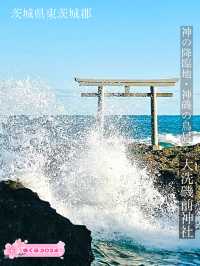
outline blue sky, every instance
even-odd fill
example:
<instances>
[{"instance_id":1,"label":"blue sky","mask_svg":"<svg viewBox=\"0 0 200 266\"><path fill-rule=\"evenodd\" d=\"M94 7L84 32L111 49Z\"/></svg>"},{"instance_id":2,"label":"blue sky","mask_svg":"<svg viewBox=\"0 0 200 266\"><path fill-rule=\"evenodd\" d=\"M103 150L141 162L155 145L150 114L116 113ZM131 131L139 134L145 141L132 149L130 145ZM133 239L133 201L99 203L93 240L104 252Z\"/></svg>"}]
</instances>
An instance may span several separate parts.
<instances>
[{"instance_id":1,"label":"blue sky","mask_svg":"<svg viewBox=\"0 0 200 266\"><path fill-rule=\"evenodd\" d=\"M199 74L199 48L200 18L199 14L200 6L200 1L192 0L182 0L178 1L168 0L164 1L160 0L117 0L100 1L96 0L90 1L54 1L13 1L2 1L0 12L0 30L1 34L0 49L1 58L0 71L0 79L8 78L23 79L29 76L33 78L39 77L50 85L58 98L64 105L68 114L91 113L96 112L96 99L80 98L80 92L89 90L83 87L79 88L74 81L75 76L86 78L158 78L179 77L180 68L179 63L180 59L179 30L180 25L193 25L194 29L194 110L196 114L200 113L199 97L199 87L200 83ZM92 8L92 18L88 20L66 20L62 19L50 20L25 19L19 20L11 18L13 8L77 8ZM149 99L131 98L129 99L106 99L106 113L119 114L149 114L150 110ZM175 92L174 98L169 99L159 99L159 114L179 114L179 83L176 88L159 89L163 91Z\"/></svg>"}]
</instances>

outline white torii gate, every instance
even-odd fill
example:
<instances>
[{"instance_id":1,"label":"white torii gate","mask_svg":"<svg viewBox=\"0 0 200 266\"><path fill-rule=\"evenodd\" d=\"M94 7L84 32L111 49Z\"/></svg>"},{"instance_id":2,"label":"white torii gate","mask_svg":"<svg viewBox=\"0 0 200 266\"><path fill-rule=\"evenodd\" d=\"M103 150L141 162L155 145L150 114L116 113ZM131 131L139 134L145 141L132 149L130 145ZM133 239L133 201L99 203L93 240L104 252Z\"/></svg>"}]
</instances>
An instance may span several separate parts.
<instances>
[{"instance_id":1,"label":"white torii gate","mask_svg":"<svg viewBox=\"0 0 200 266\"><path fill-rule=\"evenodd\" d=\"M103 109L104 97L150 97L151 99L151 142L153 146L153 149L159 149L158 136L158 130L157 107L157 97L171 97L174 95L171 93L162 93L156 92L156 87L171 87L176 85L178 79L174 78L170 79L164 79L142 80L116 79L85 79L75 78L75 81L79 83L80 86L98 86L98 92L92 93L81 93L81 97L98 97L98 105L97 118L97 122L99 126L103 126ZM125 88L125 92L121 93L115 93L117 92L112 93L104 92L104 86L122 86ZM150 93L131 93L130 90L131 87L150 87Z\"/></svg>"}]
</instances>

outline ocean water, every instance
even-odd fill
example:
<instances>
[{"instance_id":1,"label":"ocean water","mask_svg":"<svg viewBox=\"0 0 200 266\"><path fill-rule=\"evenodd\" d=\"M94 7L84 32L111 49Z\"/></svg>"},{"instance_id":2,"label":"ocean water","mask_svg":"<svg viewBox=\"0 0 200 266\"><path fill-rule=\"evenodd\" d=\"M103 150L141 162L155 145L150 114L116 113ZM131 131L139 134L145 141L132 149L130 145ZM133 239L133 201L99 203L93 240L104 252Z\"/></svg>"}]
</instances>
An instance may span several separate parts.
<instances>
[{"instance_id":1,"label":"ocean water","mask_svg":"<svg viewBox=\"0 0 200 266\"><path fill-rule=\"evenodd\" d=\"M79 224L84 224L92 231L93 243L93 249L95 256L94 265L200 265L200 240L198 232L195 240L178 240L178 214L177 203L173 195L167 199L157 191L153 184L153 177L148 176L145 169L139 169L133 162L129 162L125 152L126 141L140 141L149 142L150 132L148 128L150 117L140 116L107 117L105 125L105 137L100 136L94 125L95 118L90 116L45 116L41 117L17 116L1 117L0 144L0 157L1 163L0 180L13 179L18 179L26 186L37 192L41 198L48 200L57 211L68 218L73 222ZM179 116L173 117L159 117L160 135L167 142L179 143L180 130L178 131ZM197 125L194 132L197 137L199 129ZM195 121L200 121L200 117L194 117Z\"/></svg>"},{"instance_id":2,"label":"ocean water","mask_svg":"<svg viewBox=\"0 0 200 266\"><path fill-rule=\"evenodd\" d=\"M57 102L54 96L43 85L28 81L13 82L9 81L0 86L3 99L0 111L0 180L19 179L24 185L37 192L42 199L48 200L53 208L76 224L84 224L92 231L94 259L93 266L108 265L136 266L149 265L200 265L200 235L198 230L194 240L178 240L178 212L177 203L173 194L166 197L159 192L153 184L153 176L148 175L145 168L140 169L134 161L129 161L126 152L126 143L134 141L150 143L150 116L106 116L104 137L100 133L95 124L95 116L70 116L63 114L63 108ZM159 116L159 142L175 145L180 145L181 125L181 116ZM200 142L200 116L193 116L193 144ZM5 93L12 91L11 95Z\"/></svg>"},{"instance_id":3,"label":"ocean water","mask_svg":"<svg viewBox=\"0 0 200 266\"><path fill-rule=\"evenodd\" d=\"M126 139L134 140L141 142L150 143L151 139L151 117L148 115L125 115L121 116L109 116L105 117L105 127L106 135L113 132L113 127L117 129L118 133ZM158 120L159 142L162 143L167 143L173 145L181 145L182 123L182 119L180 115L169 116L165 115L159 115ZM200 142L200 116L197 115L192 117L192 122L193 140L191 144L195 144Z\"/></svg>"}]
</instances>

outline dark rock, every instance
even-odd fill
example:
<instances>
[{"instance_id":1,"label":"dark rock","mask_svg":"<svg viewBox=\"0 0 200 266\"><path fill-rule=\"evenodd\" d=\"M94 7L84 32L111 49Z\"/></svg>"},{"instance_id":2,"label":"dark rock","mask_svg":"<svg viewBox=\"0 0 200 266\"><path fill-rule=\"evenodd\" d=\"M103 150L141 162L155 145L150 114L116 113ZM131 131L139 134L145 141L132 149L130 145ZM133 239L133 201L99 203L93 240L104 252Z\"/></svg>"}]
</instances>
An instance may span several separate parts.
<instances>
[{"instance_id":1,"label":"dark rock","mask_svg":"<svg viewBox=\"0 0 200 266\"><path fill-rule=\"evenodd\" d=\"M56 213L56 211L50 207L50 203L40 200L37 194L28 189L23 187L20 183L12 181L8 181L6 182L0 182L0 265L3 266L12 265L29 266L50 266L54 265L85 266L90 266L93 259L93 255L91 249L91 233L84 225L74 225L66 218ZM12 244L19 238L23 240L28 240L28 243L49 243L53 244L62 241L65 243L65 253L63 259L59 258L16 258L12 260L4 257L3 251L6 243Z\"/></svg>"},{"instance_id":2,"label":"dark rock","mask_svg":"<svg viewBox=\"0 0 200 266\"><path fill-rule=\"evenodd\" d=\"M175 195L178 197L180 186L180 176L179 172L182 165L184 165L187 157L191 161L193 165L196 165L195 173L196 177L195 181L196 187L196 199L200 202L200 143L193 146L186 146L182 147L180 146L176 146L159 150L153 151L150 145L132 143L127 146L128 157L133 161L137 163L139 167L146 167L148 173L154 177L154 182L156 186L166 194L168 191L175 192Z\"/></svg>"}]
</instances>

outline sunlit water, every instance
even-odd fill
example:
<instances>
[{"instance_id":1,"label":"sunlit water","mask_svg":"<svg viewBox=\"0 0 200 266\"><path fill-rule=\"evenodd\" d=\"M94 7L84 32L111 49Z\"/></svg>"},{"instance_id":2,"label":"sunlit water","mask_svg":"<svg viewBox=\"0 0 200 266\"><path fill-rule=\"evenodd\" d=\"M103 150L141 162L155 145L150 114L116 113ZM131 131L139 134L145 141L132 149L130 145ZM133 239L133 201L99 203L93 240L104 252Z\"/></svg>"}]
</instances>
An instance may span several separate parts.
<instances>
[{"instance_id":1,"label":"sunlit water","mask_svg":"<svg viewBox=\"0 0 200 266\"><path fill-rule=\"evenodd\" d=\"M149 129L150 120L148 116L134 117L106 117L105 134L103 138L96 129L94 117L82 116L63 116L64 108L58 104L54 96L47 87L40 83L29 80L24 81L7 81L1 83L1 99L6 100L1 103L0 152L0 160L1 164L0 175L0 180L13 179L18 179L26 186L37 192L41 198L48 200L57 211L75 223L84 224L92 231L94 253L96 258L92 265L200 265L199 236L198 232L195 240L178 240L178 216L177 203L172 193L167 199L154 188L152 176L147 175L146 170L138 168L134 161L129 161L126 152L126 142L137 140L148 142L150 134ZM164 117L160 117L161 132L160 141L176 144L180 141L180 132L177 126L180 117ZM195 142L199 143L199 127L194 128ZM17 116L13 116L16 112Z\"/></svg>"}]
</instances>

